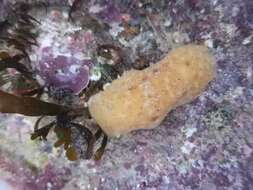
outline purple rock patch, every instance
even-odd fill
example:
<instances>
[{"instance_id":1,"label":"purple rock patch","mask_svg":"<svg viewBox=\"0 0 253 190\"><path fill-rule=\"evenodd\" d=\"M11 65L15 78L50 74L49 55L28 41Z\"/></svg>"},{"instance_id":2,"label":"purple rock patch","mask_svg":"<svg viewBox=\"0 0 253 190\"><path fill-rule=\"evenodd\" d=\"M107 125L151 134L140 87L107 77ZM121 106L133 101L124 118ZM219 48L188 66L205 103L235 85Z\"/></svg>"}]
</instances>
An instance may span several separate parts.
<instances>
[{"instance_id":1,"label":"purple rock patch","mask_svg":"<svg viewBox=\"0 0 253 190\"><path fill-rule=\"evenodd\" d=\"M107 5L102 11L97 14L98 17L105 22L109 23L116 22L120 22L121 20L121 14L119 10L116 6L112 5Z\"/></svg>"},{"instance_id":2,"label":"purple rock patch","mask_svg":"<svg viewBox=\"0 0 253 190\"><path fill-rule=\"evenodd\" d=\"M44 80L46 84L44 85L59 88L63 88L70 89L75 93L77 94L87 86L89 82L89 69L91 66L91 61L89 60L80 60L73 57L59 56L55 58L54 58L50 56L47 56L42 58L42 59L39 63L39 76Z\"/></svg>"}]
</instances>

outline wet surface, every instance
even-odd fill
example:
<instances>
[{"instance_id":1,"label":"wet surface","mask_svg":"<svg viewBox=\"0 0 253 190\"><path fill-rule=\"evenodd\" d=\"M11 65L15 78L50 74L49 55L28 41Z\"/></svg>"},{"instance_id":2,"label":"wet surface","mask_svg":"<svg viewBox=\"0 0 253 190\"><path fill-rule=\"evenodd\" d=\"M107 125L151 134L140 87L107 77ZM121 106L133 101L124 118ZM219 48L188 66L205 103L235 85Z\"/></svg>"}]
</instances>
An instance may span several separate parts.
<instances>
[{"instance_id":1,"label":"wet surface","mask_svg":"<svg viewBox=\"0 0 253 190\"><path fill-rule=\"evenodd\" d=\"M143 57L153 64L163 57L170 49L190 42L204 44L210 48L217 60L217 75L215 79L201 96L190 104L178 108L169 113L162 125L153 130L142 130L117 138L111 139L101 161L86 161L68 162L61 150L55 150L49 142L31 142L30 135L35 119L18 116L10 116L2 115L0 125L0 171L6 182L19 189L31 190L36 189L40 190L49 189L55 190L98 189L150 189L193 190L197 189L224 190L246 190L253 189L253 80L253 45L252 0L223 0L207 1L193 0L171 1L163 0L155 3L143 1L94 1L88 4L90 12L111 27L106 33L88 33L95 36L95 43L106 43L113 41L125 51L125 62L133 62ZM93 47L85 46L82 51L93 51ZM108 2L108 7L104 5Z\"/></svg>"}]
</instances>

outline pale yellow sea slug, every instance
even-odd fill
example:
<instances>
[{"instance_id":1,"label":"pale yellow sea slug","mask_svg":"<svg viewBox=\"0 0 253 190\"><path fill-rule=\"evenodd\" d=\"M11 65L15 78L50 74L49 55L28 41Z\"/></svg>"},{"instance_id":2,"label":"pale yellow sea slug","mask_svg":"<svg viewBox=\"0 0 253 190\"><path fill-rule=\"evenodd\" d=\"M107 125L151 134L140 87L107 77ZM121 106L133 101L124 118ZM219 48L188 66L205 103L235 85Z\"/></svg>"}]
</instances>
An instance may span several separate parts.
<instances>
[{"instance_id":1,"label":"pale yellow sea slug","mask_svg":"<svg viewBox=\"0 0 253 190\"><path fill-rule=\"evenodd\" d=\"M215 77L215 60L206 47L198 45L186 45L173 50L159 62L143 70L131 70L124 73L120 78L115 80L101 92L91 97L88 103L89 110L91 115L108 136L116 136L127 133L134 130L141 129L150 129L159 125L168 113L170 111L176 107L194 100L206 87L209 82Z\"/></svg>"}]
</instances>

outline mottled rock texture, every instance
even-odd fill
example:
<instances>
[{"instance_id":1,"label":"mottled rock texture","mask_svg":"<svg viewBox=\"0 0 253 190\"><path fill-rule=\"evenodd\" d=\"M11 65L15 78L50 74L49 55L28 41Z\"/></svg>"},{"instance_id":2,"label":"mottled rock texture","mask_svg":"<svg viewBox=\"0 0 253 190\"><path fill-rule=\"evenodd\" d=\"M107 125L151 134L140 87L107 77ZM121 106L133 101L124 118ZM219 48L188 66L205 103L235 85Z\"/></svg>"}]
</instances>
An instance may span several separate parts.
<instances>
[{"instance_id":1,"label":"mottled rock texture","mask_svg":"<svg viewBox=\"0 0 253 190\"><path fill-rule=\"evenodd\" d=\"M27 190L44 190L113 189L133 189L210 190L248 190L253 189L253 5L252 0L215 0L211 1L191 0L132 1L128 0L102 0L88 3L89 9L99 18L110 25L109 38L99 37L105 42L112 39L124 48L127 53L126 59L130 62L137 61L141 56L153 63L162 58L171 48L190 42L204 44L211 49L217 60L217 77L200 97L192 103L178 108L170 113L160 127L152 130L142 131L137 131L119 138L111 138L101 162L87 161L68 162L60 150L55 150L50 142L30 142L30 135L34 119L20 116L12 116L2 115L0 123L0 184L6 185L6 181L12 189ZM1 10L13 1L0 1L0 18L5 17L5 12ZM122 23L127 21L127 26Z\"/></svg>"}]
</instances>

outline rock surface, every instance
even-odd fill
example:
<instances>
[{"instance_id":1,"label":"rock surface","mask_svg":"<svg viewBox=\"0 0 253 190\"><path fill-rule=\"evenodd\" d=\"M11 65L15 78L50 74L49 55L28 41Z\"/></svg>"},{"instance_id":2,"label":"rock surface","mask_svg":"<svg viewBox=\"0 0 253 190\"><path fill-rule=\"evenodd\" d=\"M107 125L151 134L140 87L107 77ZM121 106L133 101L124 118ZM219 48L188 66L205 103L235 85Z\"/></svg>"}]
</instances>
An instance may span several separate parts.
<instances>
[{"instance_id":1,"label":"rock surface","mask_svg":"<svg viewBox=\"0 0 253 190\"><path fill-rule=\"evenodd\" d=\"M40 190L115 189L139 189L204 190L246 190L253 189L253 53L253 4L251 0L219 0L209 1L193 0L171 1L166 0L156 1L117 1L110 0L110 6L105 6L107 1L101 1L93 1L90 11L108 23L111 27L109 31L113 39L123 46L129 54L128 61L135 61L141 56L146 58L151 62L156 62L172 48L190 42L204 44L212 49L217 61L217 76L206 91L196 100L190 104L178 108L170 113L160 127L153 130L139 131L110 140L105 153L101 161L84 161L68 162L60 150L55 150L49 142L34 142L29 139L35 119L19 116L13 116L1 115L0 126L0 186L8 187L8 189L31 190L35 189ZM9 3L6 1L0 1L0 8L3 3ZM4 15L0 10L0 16ZM114 13L105 11L117 11ZM127 21L128 25L122 25Z\"/></svg>"}]
</instances>

